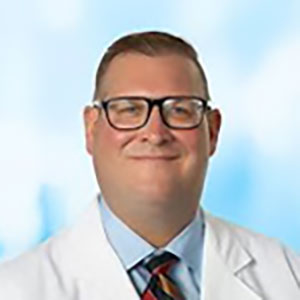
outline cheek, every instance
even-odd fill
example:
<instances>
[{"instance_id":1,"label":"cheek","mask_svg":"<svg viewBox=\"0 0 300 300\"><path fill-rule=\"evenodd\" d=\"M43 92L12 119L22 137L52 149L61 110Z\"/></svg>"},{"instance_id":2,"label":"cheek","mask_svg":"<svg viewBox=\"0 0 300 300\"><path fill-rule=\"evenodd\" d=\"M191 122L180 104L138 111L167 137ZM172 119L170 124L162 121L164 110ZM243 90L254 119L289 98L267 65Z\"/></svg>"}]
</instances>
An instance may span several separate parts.
<instances>
[{"instance_id":1,"label":"cheek","mask_svg":"<svg viewBox=\"0 0 300 300\"><path fill-rule=\"evenodd\" d=\"M184 147L186 152L186 156L190 158L190 160L194 163L196 163L204 159L209 156L208 138L207 133L204 128L200 129L197 129L180 133L179 133L177 137L178 139Z\"/></svg>"},{"instance_id":2,"label":"cheek","mask_svg":"<svg viewBox=\"0 0 300 300\"><path fill-rule=\"evenodd\" d=\"M97 178L101 189L106 185L108 185L115 180L118 175L122 169L122 148L127 144L131 137L129 134L115 130L101 123L102 127L99 126L97 131L95 132L93 150L93 162L96 173Z\"/></svg>"},{"instance_id":3,"label":"cheek","mask_svg":"<svg viewBox=\"0 0 300 300\"><path fill-rule=\"evenodd\" d=\"M209 157L209 145L208 134L202 129L196 129L198 130L187 132L183 135L177 137L180 139L182 145L184 145L185 153L185 158L184 162L182 166L182 177L187 179L184 181L188 184L188 188L197 190L199 186L203 183L205 176L207 168Z\"/></svg>"},{"instance_id":4,"label":"cheek","mask_svg":"<svg viewBox=\"0 0 300 300\"><path fill-rule=\"evenodd\" d=\"M96 133L96 137L95 141L96 141L94 150L96 151L95 155L99 154L100 156L105 157L111 157L115 156L115 160L117 158L117 154L121 154L121 149L133 138L133 134L129 132L126 132L118 131L112 128L108 125L103 122L102 122L98 128L99 128L97 132Z\"/></svg>"}]
</instances>

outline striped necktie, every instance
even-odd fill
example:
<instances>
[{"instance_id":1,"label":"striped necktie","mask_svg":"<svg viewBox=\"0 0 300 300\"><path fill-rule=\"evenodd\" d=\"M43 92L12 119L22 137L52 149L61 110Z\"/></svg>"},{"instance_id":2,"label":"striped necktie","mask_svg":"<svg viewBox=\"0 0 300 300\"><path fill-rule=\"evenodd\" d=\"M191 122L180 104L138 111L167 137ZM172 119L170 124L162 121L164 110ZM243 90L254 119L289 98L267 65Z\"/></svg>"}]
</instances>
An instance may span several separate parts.
<instances>
[{"instance_id":1,"label":"striped necktie","mask_svg":"<svg viewBox=\"0 0 300 300\"><path fill-rule=\"evenodd\" d=\"M168 252L165 252L160 255L152 258L149 262L144 265L146 269L150 272L151 276L147 287L141 297L141 300L184 300L184 298L178 287L172 279L168 276L168 272L174 263L178 262L178 258L174 255Z\"/></svg>"}]
</instances>

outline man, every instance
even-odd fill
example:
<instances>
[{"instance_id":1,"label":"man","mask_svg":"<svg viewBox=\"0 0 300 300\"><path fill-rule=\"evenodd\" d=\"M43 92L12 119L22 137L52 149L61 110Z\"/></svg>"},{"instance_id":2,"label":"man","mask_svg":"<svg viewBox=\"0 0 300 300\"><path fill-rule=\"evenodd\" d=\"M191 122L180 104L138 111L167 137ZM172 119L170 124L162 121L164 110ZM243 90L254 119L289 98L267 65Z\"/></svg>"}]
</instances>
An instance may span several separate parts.
<instances>
[{"instance_id":1,"label":"man","mask_svg":"<svg viewBox=\"0 0 300 300\"><path fill-rule=\"evenodd\" d=\"M0 270L0 298L8 300L52 300L73 299L79 300L152 299L257 300L261 299L280 300L300 300L300 258L275 241L215 218L198 207L209 159L215 153L221 124L220 110L211 108L206 78L194 49L180 38L162 32L144 32L123 37L111 45L105 54L98 69L93 104L84 109L86 148L92 159L101 193L77 223L35 250L11 262L4 264Z\"/></svg>"}]
</instances>

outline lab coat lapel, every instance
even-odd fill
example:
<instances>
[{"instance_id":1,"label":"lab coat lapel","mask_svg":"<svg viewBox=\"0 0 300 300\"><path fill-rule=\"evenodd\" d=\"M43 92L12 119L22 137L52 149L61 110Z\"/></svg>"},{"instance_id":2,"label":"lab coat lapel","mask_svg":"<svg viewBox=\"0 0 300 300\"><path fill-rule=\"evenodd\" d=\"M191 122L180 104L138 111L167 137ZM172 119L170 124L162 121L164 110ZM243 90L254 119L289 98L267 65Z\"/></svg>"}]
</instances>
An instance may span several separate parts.
<instances>
[{"instance_id":1,"label":"lab coat lapel","mask_svg":"<svg viewBox=\"0 0 300 300\"><path fill-rule=\"evenodd\" d=\"M138 300L139 297L119 259L111 247L106 238L104 230L102 226L98 202L94 201L80 221L73 227L67 238L62 239L61 250L57 249L57 257L64 266L64 270L67 270L66 278L73 278L73 283L76 287L74 300L108 300L123 299Z\"/></svg>"},{"instance_id":2,"label":"lab coat lapel","mask_svg":"<svg viewBox=\"0 0 300 300\"><path fill-rule=\"evenodd\" d=\"M122 299L139 300L139 297L119 259L107 240L102 224L97 200L93 202L81 219L56 243L55 249L52 249L52 257L61 270L57 271L61 274L61 281L67 281L70 277L73 287L74 299L79 300L109 300ZM205 234L202 271L201 294L201 300L264 300L237 277L239 272L246 272L253 259L246 251L228 228L228 225L224 225L218 220L205 213L204 217L205 227Z\"/></svg>"},{"instance_id":3,"label":"lab coat lapel","mask_svg":"<svg viewBox=\"0 0 300 300\"><path fill-rule=\"evenodd\" d=\"M238 276L238 272L247 272L247 268L251 266L253 259L242 246L228 227L218 220L205 213L205 234L202 271L202 281L201 285L202 289L202 296L201 300L262 300L263 298L256 293L245 284Z\"/></svg>"}]
</instances>

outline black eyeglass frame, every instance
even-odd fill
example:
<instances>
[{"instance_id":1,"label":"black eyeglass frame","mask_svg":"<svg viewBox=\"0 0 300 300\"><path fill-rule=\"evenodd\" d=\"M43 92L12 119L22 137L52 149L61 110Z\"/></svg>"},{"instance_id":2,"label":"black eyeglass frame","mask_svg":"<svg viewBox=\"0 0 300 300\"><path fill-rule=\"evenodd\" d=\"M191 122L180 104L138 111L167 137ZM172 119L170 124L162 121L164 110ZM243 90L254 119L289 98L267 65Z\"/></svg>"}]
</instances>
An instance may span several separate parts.
<instances>
[{"instance_id":1,"label":"black eyeglass frame","mask_svg":"<svg viewBox=\"0 0 300 300\"><path fill-rule=\"evenodd\" d=\"M196 128L200 126L204 118L205 113L213 109L208 105L208 101L198 96L195 96L177 95L175 96L167 96L160 98L151 98L140 96L123 96L112 98L105 100L94 100L93 107L99 109L103 109L105 113L108 122L112 128L123 131L127 131L136 130L141 128L145 126L148 122L152 112L154 106L158 106L160 115L162 121L168 128L175 129L185 130L192 129ZM148 105L148 113L146 117L144 122L140 125L135 127L125 128L121 128L114 125L111 121L109 116L108 107L109 103L123 99L134 100L144 100ZM182 100L187 99L187 101L191 99L196 100L202 103L203 109L202 117L198 123L192 126L185 127L173 126L169 124L165 119L163 112L163 106L164 102L171 99L175 99Z\"/></svg>"}]
</instances>

